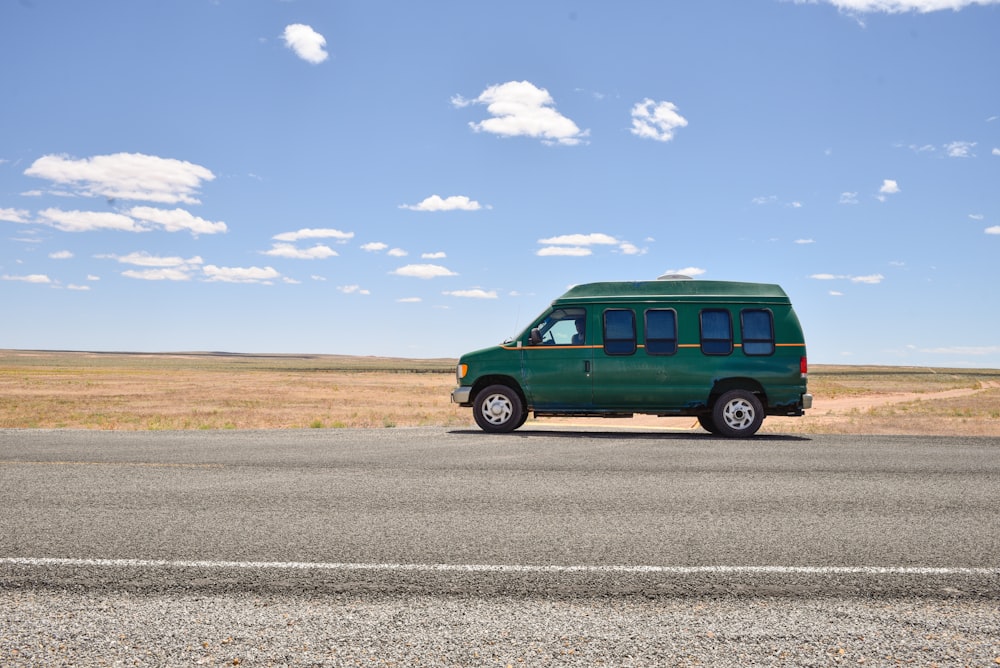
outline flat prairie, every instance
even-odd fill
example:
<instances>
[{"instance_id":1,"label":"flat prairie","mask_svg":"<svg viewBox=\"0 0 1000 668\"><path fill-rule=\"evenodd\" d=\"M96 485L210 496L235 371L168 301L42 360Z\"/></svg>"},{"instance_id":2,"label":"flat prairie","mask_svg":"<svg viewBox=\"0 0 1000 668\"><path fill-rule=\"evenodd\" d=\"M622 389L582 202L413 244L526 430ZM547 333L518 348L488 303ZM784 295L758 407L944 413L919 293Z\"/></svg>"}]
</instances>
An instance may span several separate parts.
<instances>
[{"instance_id":1,"label":"flat prairie","mask_svg":"<svg viewBox=\"0 0 1000 668\"><path fill-rule=\"evenodd\" d=\"M450 403L449 393L455 385L454 359L418 359L324 355L239 354L202 352L178 353L136 353L0 350L0 428L52 428L132 430L395 428L413 426L473 426L471 411ZM799 434L818 433L1000 436L1000 370L899 367L811 365L809 382L815 406L800 418L767 417L761 432ZM569 425L598 429L629 428L701 431L693 418L636 417L631 419L530 419L526 426Z\"/></svg>"}]
</instances>

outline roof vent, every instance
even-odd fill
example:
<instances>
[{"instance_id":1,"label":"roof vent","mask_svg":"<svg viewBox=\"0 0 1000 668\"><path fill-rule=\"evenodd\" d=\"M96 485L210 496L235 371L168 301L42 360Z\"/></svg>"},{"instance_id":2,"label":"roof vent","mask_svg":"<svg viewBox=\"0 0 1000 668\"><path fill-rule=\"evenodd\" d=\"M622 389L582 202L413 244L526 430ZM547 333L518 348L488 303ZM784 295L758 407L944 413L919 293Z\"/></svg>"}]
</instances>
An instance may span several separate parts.
<instances>
[{"instance_id":1,"label":"roof vent","mask_svg":"<svg viewBox=\"0 0 1000 668\"><path fill-rule=\"evenodd\" d=\"M665 281L670 280L692 280L694 279L690 276L682 274L665 274L658 277L657 280Z\"/></svg>"}]
</instances>

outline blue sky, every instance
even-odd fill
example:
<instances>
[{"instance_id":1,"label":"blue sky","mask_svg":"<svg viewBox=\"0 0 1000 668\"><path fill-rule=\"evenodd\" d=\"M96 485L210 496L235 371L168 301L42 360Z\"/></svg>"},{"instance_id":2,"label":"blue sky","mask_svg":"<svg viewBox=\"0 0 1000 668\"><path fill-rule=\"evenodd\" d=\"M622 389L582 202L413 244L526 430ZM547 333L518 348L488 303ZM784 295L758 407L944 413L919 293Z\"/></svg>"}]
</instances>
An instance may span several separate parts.
<instances>
[{"instance_id":1,"label":"blue sky","mask_svg":"<svg viewBox=\"0 0 1000 668\"><path fill-rule=\"evenodd\" d=\"M670 271L707 279L781 283L804 322L811 363L1000 367L1000 39L998 0L759 0L684 2L423 2L271 0L12 0L0 4L0 132L0 348L144 351L219 351L453 357L514 335L570 285L589 281L651 279Z\"/></svg>"}]
</instances>

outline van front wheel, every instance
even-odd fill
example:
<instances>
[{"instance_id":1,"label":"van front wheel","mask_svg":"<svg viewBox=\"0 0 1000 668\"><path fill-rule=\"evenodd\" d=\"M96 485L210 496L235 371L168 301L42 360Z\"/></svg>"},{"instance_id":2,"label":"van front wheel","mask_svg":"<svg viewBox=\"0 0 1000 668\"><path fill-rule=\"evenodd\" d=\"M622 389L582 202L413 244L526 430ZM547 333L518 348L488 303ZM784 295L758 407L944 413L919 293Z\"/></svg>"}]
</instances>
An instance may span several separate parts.
<instances>
[{"instance_id":1,"label":"van front wheel","mask_svg":"<svg viewBox=\"0 0 1000 668\"><path fill-rule=\"evenodd\" d=\"M726 437L743 438L751 436L757 432L764 420L764 411L761 401L751 392L744 390L730 390L722 395L714 404L712 412L712 418L718 433Z\"/></svg>"},{"instance_id":2,"label":"van front wheel","mask_svg":"<svg viewBox=\"0 0 1000 668\"><path fill-rule=\"evenodd\" d=\"M473 410L474 418L478 426L485 431L496 433L504 433L512 431L523 424L526 414L521 400L517 392L505 385L492 385L478 393L474 403Z\"/></svg>"}]
</instances>

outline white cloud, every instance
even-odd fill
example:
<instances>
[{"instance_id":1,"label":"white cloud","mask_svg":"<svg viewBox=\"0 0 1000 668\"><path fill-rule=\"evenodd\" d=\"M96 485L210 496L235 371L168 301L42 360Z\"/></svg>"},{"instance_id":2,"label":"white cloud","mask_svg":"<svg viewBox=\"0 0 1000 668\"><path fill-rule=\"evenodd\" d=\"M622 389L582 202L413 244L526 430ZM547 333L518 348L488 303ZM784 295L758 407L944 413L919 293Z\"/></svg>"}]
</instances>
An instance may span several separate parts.
<instances>
[{"instance_id":1,"label":"white cloud","mask_svg":"<svg viewBox=\"0 0 1000 668\"><path fill-rule=\"evenodd\" d=\"M326 245L321 244L317 244L308 249L300 249L289 243L275 243L270 250L261 252L262 254L275 257L281 257L291 259L325 259L339 254Z\"/></svg>"},{"instance_id":2,"label":"white cloud","mask_svg":"<svg viewBox=\"0 0 1000 668\"><path fill-rule=\"evenodd\" d=\"M912 12L926 13L943 10L959 10L972 5L982 5L999 4L1000 0L824 0L842 11L863 13L870 12L899 13ZM818 0L795 0L796 4L815 4Z\"/></svg>"},{"instance_id":3,"label":"white cloud","mask_svg":"<svg viewBox=\"0 0 1000 668\"><path fill-rule=\"evenodd\" d=\"M854 283L875 284L881 283L885 277L880 274L870 274L872 275L860 276L851 276L850 281Z\"/></svg>"},{"instance_id":4,"label":"white cloud","mask_svg":"<svg viewBox=\"0 0 1000 668\"><path fill-rule=\"evenodd\" d=\"M617 246L620 253L626 255L638 255L646 253L646 249L641 249L628 241L622 241L603 233L592 233L588 234L571 234L539 239L538 243L544 246L535 253L539 256L572 256L579 257L593 255L590 246L600 245Z\"/></svg>"},{"instance_id":5,"label":"white cloud","mask_svg":"<svg viewBox=\"0 0 1000 668\"><path fill-rule=\"evenodd\" d=\"M74 257L74 254L70 251L64 250L55 252L49 254L48 258L59 260L66 259L70 259Z\"/></svg>"},{"instance_id":6,"label":"white cloud","mask_svg":"<svg viewBox=\"0 0 1000 668\"><path fill-rule=\"evenodd\" d=\"M957 158L964 158L975 157L975 155L972 151L977 144L976 142L956 141L944 146L948 157Z\"/></svg>"},{"instance_id":7,"label":"white cloud","mask_svg":"<svg viewBox=\"0 0 1000 668\"><path fill-rule=\"evenodd\" d=\"M215 282L250 283L270 284L274 280L282 275L271 267L248 267L244 268L234 267L221 267L214 265L206 265L203 270L208 281Z\"/></svg>"},{"instance_id":8,"label":"white cloud","mask_svg":"<svg viewBox=\"0 0 1000 668\"><path fill-rule=\"evenodd\" d=\"M901 191L896 180L884 179L882 185L879 190L879 194L875 196L879 201L883 202L887 201L889 195L897 194Z\"/></svg>"},{"instance_id":9,"label":"white cloud","mask_svg":"<svg viewBox=\"0 0 1000 668\"><path fill-rule=\"evenodd\" d=\"M473 289L448 291L442 293L442 294L455 297L481 299L497 299L497 292L494 290L488 291L478 288Z\"/></svg>"},{"instance_id":10,"label":"white cloud","mask_svg":"<svg viewBox=\"0 0 1000 668\"><path fill-rule=\"evenodd\" d=\"M223 233L227 231L227 225L223 222L212 222L193 215L188 211L178 208L171 210L166 210L153 207L143 206L134 207L128 211L129 215L141 221L161 226L168 232L188 231L193 235Z\"/></svg>"},{"instance_id":11,"label":"white cloud","mask_svg":"<svg viewBox=\"0 0 1000 668\"><path fill-rule=\"evenodd\" d=\"M38 159L25 171L25 175L47 179L57 184L73 188L72 194L80 196L168 203L198 204L196 195L203 182L214 180L214 174L205 167L184 161L135 153L118 153L81 159L75 159L61 155L48 155Z\"/></svg>"},{"instance_id":12,"label":"white cloud","mask_svg":"<svg viewBox=\"0 0 1000 668\"><path fill-rule=\"evenodd\" d=\"M453 210L476 211L483 208L480 203L465 196L450 196L446 198L442 198L435 194L414 205L400 205L400 208L416 211L423 211L427 212L436 211L449 211Z\"/></svg>"},{"instance_id":13,"label":"white cloud","mask_svg":"<svg viewBox=\"0 0 1000 668\"><path fill-rule=\"evenodd\" d=\"M973 220L980 221L984 220L985 216L982 214L969 214L968 217Z\"/></svg>"},{"instance_id":14,"label":"white cloud","mask_svg":"<svg viewBox=\"0 0 1000 668\"><path fill-rule=\"evenodd\" d=\"M665 273L665 275L678 275L696 277L706 273L706 269L695 267L686 267L679 269L668 269Z\"/></svg>"},{"instance_id":15,"label":"white cloud","mask_svg":"<svg viewBox=\"0 0 1000 668\"><path fill-rule=\"evenodd\" d=\"M286 26L282 36L287 47L294 51L298 57L312 64L318 64L327 60L329 54L325 51L326 41L324 36L317 32L310 26L302 24L291 24Z\"/></svg>"},{"instance_id":16,"label":"white cloud","mask_svg":"<svg viewBox=\"0 0 1000 668\"><path fill-rule=\"evenodd\" d=\"M445 252L440 251L438 252L423 253L421 256L422 259L443 259L447 257Z\"/></svg>"},{"instance_id":17,"label":"white cloud","mask_svg":"<svg viewBox=\"0 0 1000 668\"><path fill-rule=\"evenodd\" d=\"M858 196L858 192L842 192L839 201L840 204L859 204Z\"/></svg>"},{"instance_id":18,"label":"white cloud","mask_svg":"<svg viewBox=\"0 0 1000 668\"><path fill-rule=\"evenodd\" d=\"M0 208L0 221L19 223L25 223L29 222L28 219L29 212L25 210L9 208Z\"/></svg>"},{"instance_id":19,"label":"white cloud","mask_svg":"<svg viewBox=\"0 0 1000 668\"><path fill-rule=\"evenodd\" d=\"M900 189L898 185L897 181L889 179L884 179L882 186L880 188L879 192L883 194L895 194L900 192Z\"/></svg>"},{"instance_id":20,"label":"white cloud","mask_svg":"<svg viewBox=\"0 0 1000 668\"><path fill-rule=\"evenodd\" d=\"M395 275L427 279L439 277L456 276L456 273L440 265L428 264L411 264L399 268L390 273Z\"/></svg>"},{"instance_id":21,"label":"white cloud","mask_svg":"<svg viewBox=\"0 0 1000 668\"><path fill-rule=\"evenodd\" d=\"M592 233L590 234L578 234L564 235L538 240L538 244L551 245L569 245L578 246L601 245L617 245L621 242L613 237L602 233Z\"/></svg>"},{"instance_id":22,"label":"white cloud","mask_svg":"<svg viewBox=\"0 0 1000 668\"><path fill-rule=\"evenodd\" d=\"M111 212L69 211L53 208L49 208L39 212L39 222L67 232L82 232L98 230L114 230L132 232L148 232L150 228L139 223L127 215Z\"/></svg>"},{"instance_id":23,"label":"white cloud","mask_svg":"<svg viewBox=\"0 0 1000 668\"><path fill-rule=\"evenodd\" d=\"M382 242L369 242L361 246L362 250L369 252L379 252L388 248L388 245Z\"/></svg>"},{"instance_id":24,"label":"white cloud","mask_svg":"<svg viewBox=\"0 0 1000 668\"><path fill-rule=\"evenodd\" d=\"M304 239L319 239L332 238L342 242L346 242L354 237L354 232L346 232L331 228L321 228L315 229L306 228L293 232L287 232L276 235L272 238L277 241L289 242L293 242Z\"/></svg>"},{"instance_id":25,"label":"white cloud","mask_svg":"<svg viewBox=\"0 0 1000 668\"><path fill-rule=\"evenodd\" d=\"M487 105L487 110L493 117L477 123L469 123L470 127L477 132L487 132L507 137L526 136L541 139L545 144L578 145L589 135L589 131L581 131L573 121L559 113L555 108L553 99L547 90L538 87L527 81L511 82L490 86L477 98L470 100L458 96L452 97L452 104L460 108L475 104Z\"/></svg>"},{"instance_id":26,"label":"white cloud","mask_svg":"<svg viewBox=\"0 0 1000 668\"><path fill-rule=\"evenodd\" d=\"M817 273L808 277L817 280L847 280L853 283L874 284L881 283L885 277L880 274L874 274L863 276L841 275L826 273Z\"/></svg>"},{"instance_id":27,"label":"white cloud","mask_svg":"<svg viewBox=\"0 0 1000 668\"><path fill-rule=\"evenodd\" d=\"M400 248L391 248L386 254L392 257L404 257L408 255L408 252Z\"/></svg>"},{"instance_id":28,"label":"white cloud","mask_svg":"<svg viewBox=\"0 0 1000 668\"><path fill-rule=\"evenodd\" d=\"M582 257L592 255L592 250L588 248L572 246L547 246L538 250L536 254L541 257L556 256Z\"/></svg>"},{"instance_id":29,"label":"white cloud","mask_svg":"<svg viewBox=\"0 0 1000 668\"><path fill-rule=\"evenodd\" d=\"M139 270L127 270L122 272L122 275L126 277L140 280L157 281L190 281L193 275L186 269L169 267L163 268Z\"/></svg>"},{"instance_id":30,"label":"white cloud","mask_svg":"<svg viewBox=\"0 0 1000 668\"><path fill-rule=\"evenodd\" d=\"M802 238L804 239L798 239L794 241L795 244L804 245L814 244L815 243L814 239L808 238L810 239L806 239Z\"/></svg>"},{"instance_id":31,"label":"white cloud","mask_svg":"<svg viewBox=\"0 0 1000 668\"><path fill-rule=\"evenodd\" d=\"M675 129L688 126L688 121L678 113L676 105L669 101L656 102L646 97L642 102L635 104L631 111L632 121L631 133L639 137L664 142L671 141L674 137Z\"/></svg>"},{"instance_id":32,"label":"white cloud","mask_svg":"<svg viewBox=\"0 0 1000 668\"><path fill-rule=\"evenodd\" d=\"M370 290L361 288L359 285L347 285L343 286L338 286L337 290L345 294L371 295Z\"/></svg>"},{"instance_id":33,"label":"white cloud","mask_svg":"<svg viewBox=\"0 0 1000 668\"><path fill-rule=\"evenodd\" d=\"M0 276L0 280L9 281L18 281L39 284L49 284L53 282L47 275L41 274L34 274L22 276L14 276L5 274L5 275Z\"/></svg>"},{"instance_id":34,"label":"white cloud","mask_svg":"<svg viewBox=\"0 0 1000 668\"><path fill-rule=\"evenodd\" d=\"M1000 235L1000 225L996 226L992 226L984 229L986 234L996 235Z\"/></svg>"},{"instance_id":35,"label":"white cloud","mask_svg":"<svg viewBox=\"0 0 1000 668\"><path fill-rule=\"evenodd\" d=\"M418 297L410 297L406 298L402 298L395 300L399 303L418 303L422 302L422 298Z\"/></svg>"},{"instance_id":36,"label":"white cloud","mask_svg":"<svg viewBox=\"0 0 1000 668\"><path fill-rule=\"evenodd\" d=\"M915 144L912 144L904 146L915 153L932 153L937 150L935 146L928 144L921 145ZM897 144L898 147L905 147L901 144Z\"/></svg>"},{"instance_id":37,"label":"white cloud","mask_svg":"<svg viewBox=\"0 0 1000 668\"><path fill-rule=\"evenodd\" d=\"M130 264L135 266L152 267L189 267L197 269L203 264L202 258L197 256L187 259L179 257L162 257L150 255L149 253L142 251L122 256L114 255L102 255L94 256L100 259L112 259L125 264Z\"/></svg>"},{"instance_id":38,"label":"white cloud","mask_svg":"<svg viewBox=\"0 0 1000 668\"><path fill-rule=\"evenodd\" d=\"M67 284L67 289L75 291L88 291L91 289L90 286L85 285Z\"/></svg>"},{"instance_id":39,"label":"white cloud","mask_svg":"<svg viewBox=\"0 0 1000 668\"><path fill-rule=\"evenodd\" d=\"M211 234L228 231L225 223L208 221L193 215L182 209L166 210L153 207L132 207L127 213L69 210L49 208L39 212L39 222L67 232L85 232L99 230L114 230L132 232L147 232L159 227L169 232L188 231L194 236L201 234Z\"/></svg>"},{"instance_id":40,"label":"white cloud","mask_svg":"<svg viewBox=\"0 0 1000 668\"><path fill-rule=\"evenodd\" d=\"M1000 156L1000 148L996 148L992 149L992 155L996 156Z\"/></svg>"},{"instance_id":41,"label":"white cloud","mask_svg":"<svg viewBox=\"0 0 1000 668\"><path fill-rule=\"evenodd\" d=\"M752 198L751 203L762 206L779 203L779 198L774 195L769 195L767 196L760 196ZM799 201L792 201L783 203L783 206L790 208L802 208L803 204ZM843 200L843 195L847 195L849 193L845 193L841 196Z\"/></svg>"},{"instance_id":42,"label":"white cloud","mask_svg":"<svg viewBox=\"0 0 1000 668\"><path fill-rule=\"evenodd\" d=\"M187 281L192 279L196 273L200 271L203 260L199 255L186 259L175 256L154 256L144 251L131 253L123 256L113 255L99 255L94 257L115 260L120 263L143 267L143 269L130 269L122 272L123 276L134 279L154 281ZM96 277L88 277L88 280L97 280Z\"/></svg>"}]
</instances>

